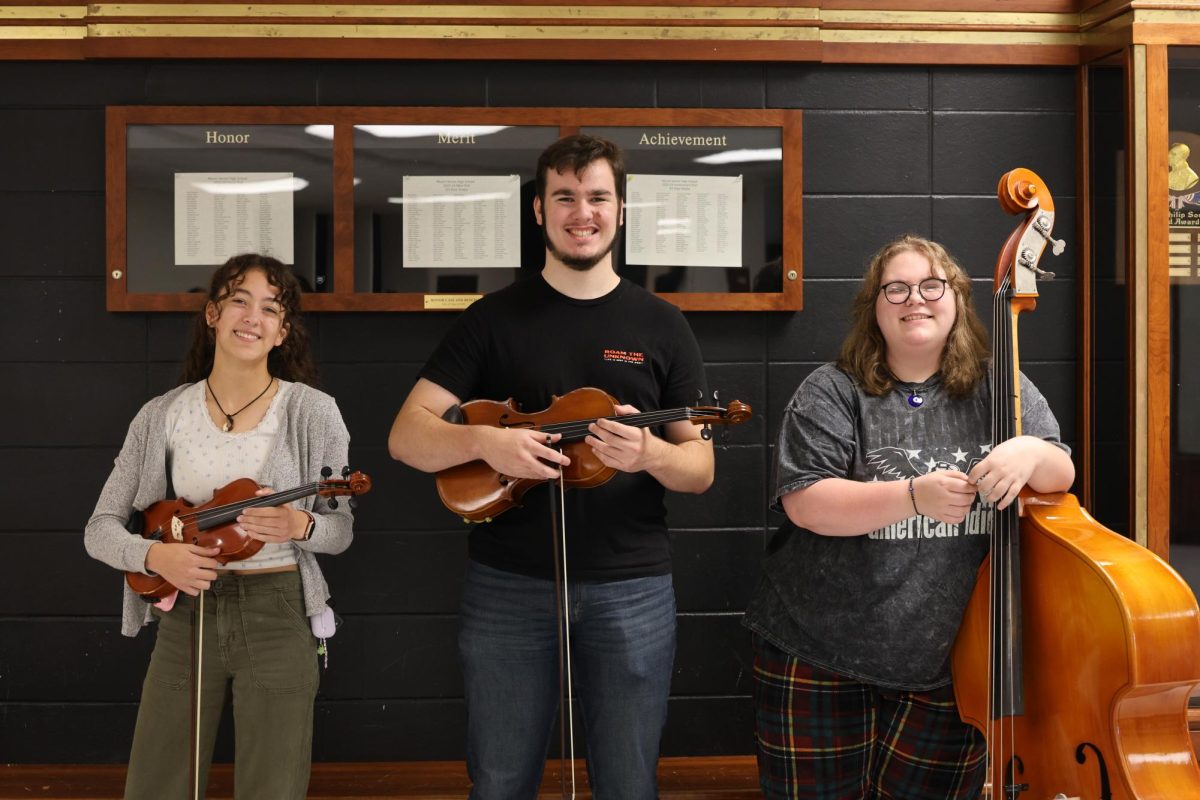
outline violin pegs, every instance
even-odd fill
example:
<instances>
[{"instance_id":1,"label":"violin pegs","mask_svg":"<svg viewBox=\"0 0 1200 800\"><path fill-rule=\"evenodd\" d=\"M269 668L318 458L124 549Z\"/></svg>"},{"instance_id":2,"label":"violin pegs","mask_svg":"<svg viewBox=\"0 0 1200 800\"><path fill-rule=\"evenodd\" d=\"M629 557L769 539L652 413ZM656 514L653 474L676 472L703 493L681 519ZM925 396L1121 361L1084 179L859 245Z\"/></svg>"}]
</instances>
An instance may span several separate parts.
<instances>
[{"instance_id":1,"label":"violin pegs","mask_svg":"<svg viewBox=\"0 0 1200 800\"><path fill-rule=\"evenodd\" d=\"M350 475L352 471L349 466L343 466L341 473L342 478L346 478Z\"/></svg>"},{"instance_id":2,"label":"violin pegs","mask_svg":"<svg viewBox=\"0 0 1200 800\"><path fill-rule=\"evenodd\" d=\"M337 509L339 506L339 501L335 498L331 498L328 500L328 504L331 509Z\"/></svg>"},{"instance_id":3,"label":"violin pegs","mask_svg":"<svg viewBox=\"0 0 1200 800\"><path fill-rule=\"evenodd\" d=\"M332 474L332 468L328 467L329 466L325 466L321 469L320 473L323 478L329 478Z\"/></svg>"},{"instance_id":4,"label":"violin pegs","mask_svg":"<svg viewBox=\"0 0 1200 800\"><path fill-rule=\"evenodd\" d=\"M357 509L358 505L357 498L352 497L347 500L348 506L351 510Z\"/></svg>"},{"instance_id":5,"label":"violin pegs","mask_svg":"<svg viewBox=\"0 0 1200 800\"><path fill-rule=\"evenodd\" d=\"M714 389L712 393L713 401L715 405L719 405L719 390Z\"/></svg>"},{"instance_id":6,"label":"violin pegs","mask_svg":"<svg viewBox=\"0 0 1200 800\"><path fill-rule=\"evenodd\" d=\"M697 391L697 405L702 405L704 400L703 390L699 389Z\"/></svg>"},{"instance_id":7,"label":"violin pegs","mask_svg":"<svg viewBox=\"0 0 1200 800\"><path fill-rule=\"evenodd\" d=\"M713 436L711 426L706 424L707 425L702 426L700 434L702 439L705 441L710 441Z\"/></svg>"}]
</instances>

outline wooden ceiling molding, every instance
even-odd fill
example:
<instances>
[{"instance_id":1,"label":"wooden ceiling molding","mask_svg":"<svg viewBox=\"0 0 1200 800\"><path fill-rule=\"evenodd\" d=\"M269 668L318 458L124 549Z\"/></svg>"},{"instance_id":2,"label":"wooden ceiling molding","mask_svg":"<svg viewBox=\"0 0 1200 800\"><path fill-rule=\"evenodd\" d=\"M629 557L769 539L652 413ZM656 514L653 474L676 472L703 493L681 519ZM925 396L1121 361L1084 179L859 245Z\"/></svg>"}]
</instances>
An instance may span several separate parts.
<instances>
[{"instance_id":1,"label":"wooden ceiling molding","mask_svg":"<svg viewBox=\"0 0 1200 800\"><path fill-rule=\"evenodd\" d=\"M1082 63L1097 54L1134 43L1200 43L1200 0L1104 0L1031 0L1001 4L985 0L948 0L940 3L895 0L624 0L619 3L585 0L553 5L542 0L491 2L399 0L369 4L334 2L128 2L77 4L32 0L22 5L0 5L0 58L102 59L107 58L276 58L792 61L854 63L989 64L1061 65Z\"/></svg>"}]
</instances>

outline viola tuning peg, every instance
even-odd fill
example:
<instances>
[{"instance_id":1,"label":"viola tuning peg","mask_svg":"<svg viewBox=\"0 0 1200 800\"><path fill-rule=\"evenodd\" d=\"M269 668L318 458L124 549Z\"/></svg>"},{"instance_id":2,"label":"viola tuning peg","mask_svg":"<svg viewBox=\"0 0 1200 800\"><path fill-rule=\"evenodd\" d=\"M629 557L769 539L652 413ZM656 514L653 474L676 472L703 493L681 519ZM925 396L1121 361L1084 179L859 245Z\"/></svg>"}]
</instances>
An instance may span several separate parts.
<instances>
[{"instance_id":1,"label":"viola tuning peg","mask_svg":"<svg viewBox=\"0 0 1200 800\"><path fill-rule=\"evenodd\" d=\"M340 475L344 478L348 477L352 471L349 466L344 466L341 471Z\"/></svg>"},{"instance_id":2,"label":"viola tuning peg","mask_svg":"<svg viewBox=\"0 0 1200 800\"><path fill-rule=\"evenodd\" d=\"M328 467L329 466L324 466L320 471L321 476L324 478L329 478L332 474L332 468Z\"/></svg>"},{"instance_id":3,"label":"viola tuning peg","mask_svg":"<svg viewBox=\"0 0 1200 800\"><path fill-rule=\"evenodd\" d=\"M719 390L714 389L712 393L713 400L714 404L719 404Z\"/></svg>"},{"instance_id":4,"label":"viola tuning peg","mask_svg":"<svg viewBox=\"0 0 1200 800\"><path fill-rule=\"evenodd\" d=\"M705 441L710 441L713 435L712 430L710 425L704 425L701 429L700 433L701 437Z\"/></svg>"},{"instance_id":5,"label":"viola tuning peg","mask_svg":"<svg viewBox=\"0 0 1200 800\"><path fill-rule=\"evenodd\" d=\"M328 504L331 509L337 509L339 505L339 501L335 498L331 498L328 500Z\"/></svg>"},{"instance_id":6,"label":"viola tuning peg","mask_svg":"<svg viewBox=\"0 0 1200 800\"><path fill-rule=\"evenodd\" d=\"M702 404L704 399L703 390L699 389L697 391L697 404Z\"/></svg>"},{"instance_id":7,"label":"viola tuning peg","mask_svg":"<svg viewBox=\"0 0 1200 800\"><path fill-rule=\"evenodd\" d=\"M352 497L347 500L348 506L351 510L357 509L358 505L357 498Z\"/></svg>"}]
</instances>

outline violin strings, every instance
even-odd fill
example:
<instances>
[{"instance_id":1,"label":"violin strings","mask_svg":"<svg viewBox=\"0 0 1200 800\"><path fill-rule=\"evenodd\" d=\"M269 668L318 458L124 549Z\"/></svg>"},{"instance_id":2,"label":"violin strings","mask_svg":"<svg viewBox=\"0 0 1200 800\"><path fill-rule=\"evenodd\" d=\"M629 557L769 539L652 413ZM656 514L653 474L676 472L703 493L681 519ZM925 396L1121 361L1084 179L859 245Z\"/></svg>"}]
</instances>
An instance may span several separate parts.
<instances>
[{"instance_id":1,"label":"violin strings","mask_svg":"<svg viewBox=\"0 0 1200 800\"><path fill-rule=\"evenodd\" d=\"M195 522L199 524L215 521L236 511L240 512L246 508L278 505L313 494L320 488L320 482L314 482L288 490L232 503L213 508L180 515L179 520L185 524Z\"/></svg>"},{"instance_id":2,"label":"violin strings","mask_svg":"<svg viewBox=\"0 0 1200 800\"><path fill-rule=\"evenodd\" d=\"M663 410L632 415L616 415L600 418L612 420L636 427L643 427L688 419L698 416L712 416L712 414L697 411L691 408ZM598 420L594 418L544 425L537 429L546 433L561 433L564 439L587 436L589 426Z\"/></svg>"}]
</instances>

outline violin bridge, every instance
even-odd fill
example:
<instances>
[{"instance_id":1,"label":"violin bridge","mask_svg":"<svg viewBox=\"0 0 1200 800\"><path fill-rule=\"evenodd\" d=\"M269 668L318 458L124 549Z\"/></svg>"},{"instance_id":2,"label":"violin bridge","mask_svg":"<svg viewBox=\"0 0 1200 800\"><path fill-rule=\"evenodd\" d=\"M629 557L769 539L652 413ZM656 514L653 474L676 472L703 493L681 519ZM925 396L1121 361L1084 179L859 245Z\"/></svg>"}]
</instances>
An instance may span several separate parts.
<instances>
[{"instance_id":1,"label":"violin bridge","mask_svg":"<svg viewBox=\"0 0 1200 800\"><path fill-rule=\"evenodd\" d=\"M183 542L183 533L184 523L176 516L171 517L171 534L173 539L178 542Z\"/></svg>"}]
</instances>

